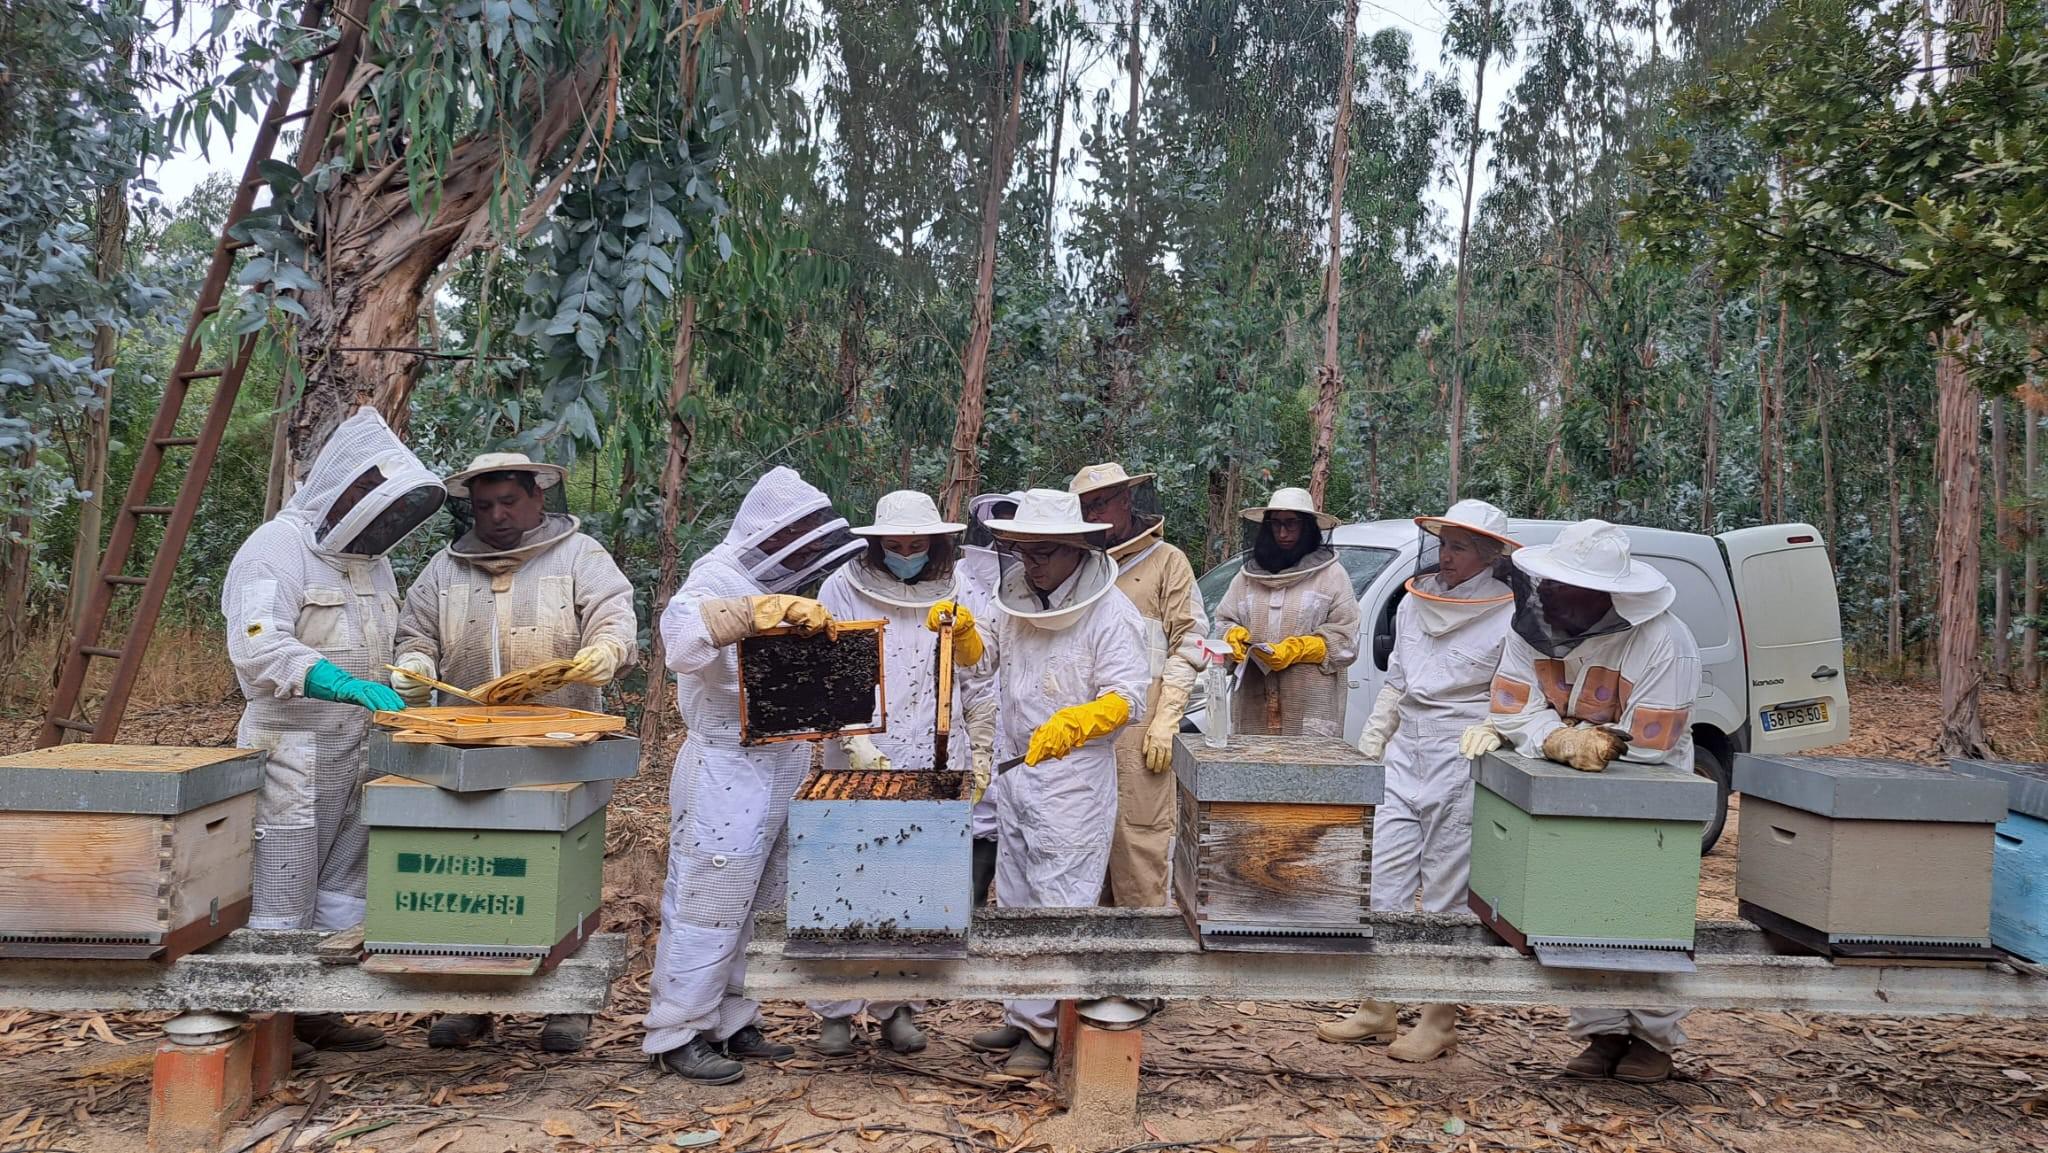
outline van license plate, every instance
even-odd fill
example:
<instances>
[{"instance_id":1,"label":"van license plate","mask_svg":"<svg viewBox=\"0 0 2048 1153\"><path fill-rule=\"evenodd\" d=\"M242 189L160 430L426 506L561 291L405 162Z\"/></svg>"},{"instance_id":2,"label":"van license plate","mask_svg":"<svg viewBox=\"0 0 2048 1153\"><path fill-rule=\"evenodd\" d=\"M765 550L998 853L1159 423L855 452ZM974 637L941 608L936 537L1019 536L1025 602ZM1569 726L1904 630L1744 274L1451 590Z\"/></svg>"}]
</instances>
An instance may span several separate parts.
<instances>
[{"instance_id":1,"label":"van license plate","mask_svg":"<svg viewBox=\"0 0 2048 1153\"><path fill-rule=\"evenodd\" d=\"M1763 731L1772 732L1798 727L1827 724L1829 720L1828 704L1825 700L1763 710L1761 715Z\"/></svg>"}]
</instances>

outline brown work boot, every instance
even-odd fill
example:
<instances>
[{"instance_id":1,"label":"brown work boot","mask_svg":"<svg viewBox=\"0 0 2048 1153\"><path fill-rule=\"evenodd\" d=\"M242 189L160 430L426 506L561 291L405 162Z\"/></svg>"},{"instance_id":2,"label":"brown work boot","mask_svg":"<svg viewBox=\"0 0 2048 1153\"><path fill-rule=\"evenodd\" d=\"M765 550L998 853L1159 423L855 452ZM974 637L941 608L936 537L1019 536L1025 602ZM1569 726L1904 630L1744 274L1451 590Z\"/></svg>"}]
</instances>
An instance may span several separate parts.
<instances>
[{"instance_id":1,"label":"brown work boot","mask_svg":"<svg viewBox=\"0 0 2048 1153\"><path fill-rule=\"evenodd\" d=\"M1589 1038L1587 1047L1564 1066L1564 1073L1571 1077L1589 1079L1604 1079L1613 1075L1617 1064L1630 1047L1632 1039L1627 1033L1597 1034Z\"/></svg>"},{"instance_id":2,"label":"brown work boot","mask_svg":"<svg viewBox=\"0 0 2048 1153\"><path fill-rule=\"evenodd\" d=\"M1024 1030L1014 1026L1005 1025L982 1031L975 1034L969 1040L969 1047L975 1051L991 1053L1005 1053L1014 1049L1027 1038Z\"/></svg>"},{"instance_id":3,"label":"brown work boot","mask_svg":"<svg viewBox=\"0 0 2048 1153\"><path fill-rule=\"evenodd\" d=\"M385 1046L386 1040L381 1030L371 1026L352 1026L339 1014L299 1014L294 1021L294 1038L322 1051L357 1052L374 1050Z\"/></svg>"},{"instance_id":4,"label":"brown work boot","mask_svg":"<svg viewBox=\"0 0 2048 1153\"><path fill-rule=\"evenodd\" d=\"M1358 1044L1387 1043L1395 1038L1399 1006L1392 1003L1369 1000L1362 1003L1357 1011L1345 1019L1319 1023L1316 1028L1317 1036L1325 1042Z\"/></svg>"},{"instance_id":5,"label":"brown work boot","mask_svg":"<svg viewBox=\"0 0 2048 1153\"><path fill-rule=\"evenodd\" d=\"M1050 1068L1052 1055L1049 1050L1038 1045L1027 1036L1013 1048L1001 1071L1007 1075L1026 1078L1032 1078L1044 1075Z\"/></svg>"},{"instance_id":6,"label":"brown work boot","mask_svg":"<svg viewBox=\"0 0 2048 1153\"><path fill-rule=\"evenodd\" d=\"M1417 1024L1388 1047L1387 1055L1396 1060L1419 1063L1428 1062L1455 1051L1457 1047L1456 1027L1460 1011L1458 1006L1447 1004L1431 1004L1423 1007Z\"/></svg>"},{"instance_id":7,"label":"brown work boot","mask_svg":"<svg viewBox=\"0 0 2048 1153\"><path fill-rule=\"evenodd\" d=\"M1643 1039L1638 1038L1633 1040L1628 1050L1615 1065L1612 1076L1617 1080L1633 1084L1657 1084L1668 1080L1674 1070L1671 1056Z\"/></svg>"}]
</instances>

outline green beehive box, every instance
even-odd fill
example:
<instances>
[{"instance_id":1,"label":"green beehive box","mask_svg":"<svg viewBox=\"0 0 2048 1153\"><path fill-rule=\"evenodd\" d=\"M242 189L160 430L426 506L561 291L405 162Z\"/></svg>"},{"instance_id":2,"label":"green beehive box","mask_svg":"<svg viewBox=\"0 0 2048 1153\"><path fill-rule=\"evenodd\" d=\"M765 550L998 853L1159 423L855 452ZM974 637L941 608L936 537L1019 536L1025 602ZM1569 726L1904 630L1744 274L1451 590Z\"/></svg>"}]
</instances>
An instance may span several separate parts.
<instances>
[{"instance_id":1,"label":"green beehive box","mask_svg":"<svg viewBox=\"0 0 2048 1153\"><path fill-rule=\"evenodd\" d=\"M613 788L610 781L524 786L479 793L459 793L388 775L365 787L364 813L370 836L364 947L369 954L410 958L499 959L535 972L559 962L596 929L600 912L606 804Z\"/></svg>"},{"instance_id":2,"label":"green beehive box","mask_svg":"<svg viewBox=\"0 0 2048 1153\"><path fill-rule=\"evenodd\" d=\"M1504 940L1548 963L1567 967L1668 970L1689 968L1699 884L1701 834L1718 798L1713 783L1681 769L1616 761L1601 773L1583 773L1555 763L1496 753L1476 762L1469 903L1474 912Z\"/></svg>"}]
</instances>

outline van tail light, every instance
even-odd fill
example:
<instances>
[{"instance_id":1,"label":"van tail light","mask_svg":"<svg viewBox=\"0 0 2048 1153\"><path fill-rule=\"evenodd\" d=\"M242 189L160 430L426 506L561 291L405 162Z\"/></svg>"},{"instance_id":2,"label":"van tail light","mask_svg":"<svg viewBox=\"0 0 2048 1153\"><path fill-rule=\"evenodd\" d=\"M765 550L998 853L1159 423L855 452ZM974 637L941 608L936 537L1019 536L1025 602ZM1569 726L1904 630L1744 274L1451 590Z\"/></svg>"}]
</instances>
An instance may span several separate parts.
<instances>
[{"instance_id":1,"label":"van tail light","mask_svg":"<svg viewBox=\"0 0 2048 1153\"><path fill-rule=\"evenodd\" d=\"M1801 535L1791 536L1787 538L1787 544L1807 544L1814 543L1816 539L1813 535Z\"/></svg>"}]
</instances>

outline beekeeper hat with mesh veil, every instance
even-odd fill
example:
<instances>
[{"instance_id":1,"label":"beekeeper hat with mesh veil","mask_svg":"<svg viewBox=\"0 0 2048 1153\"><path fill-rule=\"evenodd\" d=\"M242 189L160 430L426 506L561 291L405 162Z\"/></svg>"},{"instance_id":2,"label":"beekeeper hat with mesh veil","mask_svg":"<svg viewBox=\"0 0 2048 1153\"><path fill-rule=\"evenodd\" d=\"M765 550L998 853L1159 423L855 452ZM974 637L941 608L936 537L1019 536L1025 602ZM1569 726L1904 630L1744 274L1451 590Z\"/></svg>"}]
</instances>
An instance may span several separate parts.
<instances>
[{"instance_id":1,"label":"beekeeper hat with mesh veil","mask_svg":"<svg viewBox=\"0 0 2048 1153\"><path fill-rule=\"evenodd\" d=\"M1084 520L1077 495L1052 489L1032 489L1023 493L1013 517L989 519L987 526L996 538L1001 567L996 602L1002 613L1040 628L1057 631L1072 625L1114 586L1117 567L1100 544L1106 525ZM1029 579L1033 559L1044 556L1049 546L1083 550L1079 562L1056 589L1040 590Z\"/></svg>"},{"instance_id":2,"label":"beekeeper hat with mesh veil","mask_svg":"<svg viewBox=\"0 0 2048 1153\"><path fill-rule=\"evenodd\" d=\"M441 480L409 451L374 408L365 406L341 422L320 449L303 484L288 501L282 513L301 523L316 552L338 557L382 557L441 508L447 495ZM351 488L361 493L354 505L329 525L329 512Z\"/></svg>"},{"instance_id":3,"label":"beekeeper hat with mesh veil","mask_svg":"<svg viewBox=\"0 0 2048 1153\"><path fill-rule=\"evenodd\" d=\"M885 494L877 503L872 523L851 529L854 535L867 539L867 556L846 569L847 578L860 592L881 603L904 608L924 608L955 595L959 535L967 525L943 520L933 499L922 491L902 490ZM908 581L875 564L881 540L893 537L921 537L927 540L929 558L925 568Z\"/></svg>"},{"instance_id":4,"label":"beekeeper hat with mesh veil","mask_svg":"<svg viewBox=\"0 0 2048 1153\"><path fill-rule=\"evenodd\" d=\"M479 477L495 473L525 473L532 477L537 488L544 491L553 488L562 482L566 471L561 465L533 461L523 453L509 452L495 452L480 455L473 459L469 466L447 478L446 485L449 496L466 499L470 496L469 482Z\"/></svg>"},{"instance_id":5,"label":"beekeeper hat with mesh veil","mask_svg":"<svg viewBox=\"0 0 2048 1153\"><path fill-rule=\"evenodd\" d=\"M1561 656L1586 639L1621 631L1667 611L1677 595L1667 576L1648 563L1633 561L1627 533L1611 523L1593 518L1567 526L1550 545L1521 547L1511 555L1510 581L1516 599L1514 630L1547 656ZM1572 590L1588 590L1608 594L1612 607L1596 621L1574 614L1565 606Z\"/></svg>"},{"instance_id":6,"label":"beekeeper hat with mesh veil","mask_svg":"<svg viewBox=\"0 0 2048 1153\"><path fill-rule=\"evenodd\" d=\"M789 467L777 466L758 479L741 503L722 547L728 548L741 568L766 591L785 593L803 589L860 552L863 545L851 535L847 521L833 512L830 499Z\"/></svg>"},{"instance_id":7,"label":"beekeeper hat with mesh veil","mask_svg":"<svg viewBox=\"0 0 2048 1153\"><path fill-rule=\"evenodd\" d=\"M1486 501L1471 499L1457 501L1443 515L1414 517L1419 539L1415 572L1404 585L1406 593L1414 598L1424 632L1436 637L1511 600L1507 555L1522 546L1507 535L1508 521L1504 512ZM1457 547L1452 549L1453 563L1446 569L1440 543L1448 532Z\"/></svg>"},{"instance_id":8,"label":"beekeeper hat with mesh veil","mask_svg":"<svg viewBox=\"0 0 2048 1153\"><path fill-rule=\"evenodd\" d=\"M1243 571L1248 579L1266 584L1291 583L1322 569L1336 560L1335 551L1329 544L1328 535L1340 522L1336 516L1320 511L1308 491L1297 487L1283 487L1274 491L1266 504L1243 509L1240 513L1244 531L1243 548L1246 558ZM1276 513L1297 514L1308 522L1302 535L1292 548L1282 548L1272 535L1268 523L1270 515Z\"/></svg>"}]
</instances>

